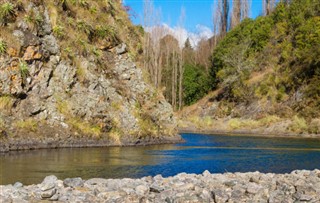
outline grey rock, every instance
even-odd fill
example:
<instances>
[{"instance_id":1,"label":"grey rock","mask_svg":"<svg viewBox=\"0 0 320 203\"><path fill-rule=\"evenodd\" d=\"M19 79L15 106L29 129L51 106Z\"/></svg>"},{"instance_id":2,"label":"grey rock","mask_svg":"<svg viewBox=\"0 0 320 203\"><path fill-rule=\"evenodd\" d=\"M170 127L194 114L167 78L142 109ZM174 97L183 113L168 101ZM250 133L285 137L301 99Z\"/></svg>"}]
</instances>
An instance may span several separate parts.
<instances>
[{"instance_id":1,"label":"grey rock","mask_svg":"<svg viewBox=\"0 0 320 203\"><path fill-rule=\"evenodd\" d=\"M225 185L229 187L231 187L235 186L238 182L235 180L232 180L224 182Z\"/></svg>"},{"instance_id":2,"label":"grey rock","mask_svg":"<svg viewBox=\"0 0 320 203\"><path fill-rule=\"evenodd\" d=\"M63 181L64 186L67 187L82 187L84 185L84 181L79 177L77 178L68 178Z\"/></svg>"},{"instance_id":3,"label":"grey rock","mask_svg":"<svg viewBox=\"0 0 320 203\"><path fill-rule=\"evenodd\" d=\"M59 199L59 194L55 193L52 197L51 196L49 200L52 201L58 201Z\"/></svg>"},{"instance_id":4,"label":"grey rock","mask_svg":"<svg viewBox=\"0 0 320 203\"><path fill-rule=\"evenodd\" d=\"M262 187L259 185L255 183L250 183L252 182L248 183L247 190L248 193L251 194L256 194L261 191Z\"/></svg>"},{"instance_id":5,"label":"grey rock","mask_svg":"<svg viewBox=\"0 0 320 203\"><path fill-rule=\"evenodd\" d=\"M85 180L85 184L92 185L105 185L109 182L108 181L107 179L99 178L93 178L91 179L90 179L86 181Z\"/></svg>"},{"instance_id":6,"label":"grey rock","mask_svg":"<svg viewBox=\"0 0 320 203\"><path fill-rule=\"evenodd\" d=\"M43 191L51 190L52 189L56 186L55 184L58 179L56 176L52 175L46 177L45 178L41 184L40 185L40 189Z\"/></svg>"},{"instance_id":7,"label":"grey rock","mask_svg":"<svg viewBox=\"0 0 320 203\"><path fill-rule=\"evenodd\" d=\"M46 199L46 198L50 198L56 193L56 189L55 188L41 192L41 198Z\"/></svg>"},{"instance_id":8,"label":"grey rock","mask_svg":"<svg viewBox=\"0 0 320 203\"><path fill-rule=\"evenodd\" d=\"M149 187L148 187L144 185L140 185L136 187L135 190L137 194L142 196L146 195L149 191Z\"/></svg>"},{"instance_id":9,"label":"grey rock","mask_svg":"<svg viewBox=\"0 0 320 203\"><path fill-rule=\"evenodd\" d=\"M2 196L1 194L0 197L0 203L11 203L12 201L10 198Z\"/></svg>"},{"instance_id":10,"label":"grey rock","mask_svg":"<svg viewBox=\"0 0 320 203\"><path fill-rule=\"evenodd\" d=\"M13 186L13 187L18 188L24 187L23 186L23 184L19 182L16 182Z\"/></svg>"},{"instance_id":11,"label":"grey rock","mask_svg":"<svg viewBox=\"0 0 320 203\"><path fill-rule=\"evenodd\" d=\"M302 194L299 196L299 200L302 201L310 201L314 198L313 197L309 195Z\"/></svg>"},{"instance_id":12,"label":"grey rock","mask_svg":"<svg viewBox=\"0 0 320 203\"><path fill-rule=\"evenodd\" d=\"M50 19L48 12L48 11L46 8L43 14L44 17L43 20L40 25L39 35L43 35L42 36L51 34L52 31Z\"/></svg>"},{"instance_id":13,"label":"grey rock","mask_svg":"<svg viewBox=\"0 0 320 203\"><path fill-rule=\"evenodd\" d=\"M47 52L51 55L55 55L59 53L59 46L57 42L55 37L52 35L47 35L42 38L42 48L44 52ZM49 58L49 55L48 56Z\"/></svg>"},{"instance_id":14,"label":"grey rock","mask_svg":"<svg viewBox=\"0 0 320 203\"><path fill-rule=\"evenodd\" d=\"M127 52L126 48L126 44L124 43L122 43L116 47L116 54L120 55L126 53Z\"/></svg>"},{"instance_id":15,"label":"grey rock","mask_svg":"<svg viewBox=\"0 0 320 203\"><path fill-rule=\"evenodd\" d=\"M227 201L229 198L228 194L224 191L219 189L212 191L212 195L215 202L216 203L223 203L227 202Z\"/></svg>"}]
</instances>

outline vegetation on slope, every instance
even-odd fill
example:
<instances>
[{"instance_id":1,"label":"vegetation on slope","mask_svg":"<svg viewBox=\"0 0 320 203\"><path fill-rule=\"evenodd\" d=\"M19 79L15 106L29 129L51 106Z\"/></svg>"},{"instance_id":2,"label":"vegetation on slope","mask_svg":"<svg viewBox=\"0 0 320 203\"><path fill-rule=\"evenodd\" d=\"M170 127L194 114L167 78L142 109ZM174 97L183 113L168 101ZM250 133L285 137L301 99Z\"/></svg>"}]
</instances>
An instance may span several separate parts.
<instances>
[{"instance_id":1,"label":"vegetation on slope","mask_svg":"<svg viewBox=\"0 0 320 203\"><path fill-rule=\"evenodd\" d=\"M214 84L213 89L218 90L209 100L219 102L218 108L209 116L224 118L242 118L258 120L270 116L275 115L281 119L288 119L292 122L287 126L287 130L297 132L320 133L320 123L318 122L320 114L320 2L316 0L294 0L289 4L279 3L273 12L267 16L259 17L255 20L246 19L239 25L226 34L214 50L212 57L212 65L210 73ZM236 120L238 122L236 128L243 125Z\"/></svg>"}]
</instances>

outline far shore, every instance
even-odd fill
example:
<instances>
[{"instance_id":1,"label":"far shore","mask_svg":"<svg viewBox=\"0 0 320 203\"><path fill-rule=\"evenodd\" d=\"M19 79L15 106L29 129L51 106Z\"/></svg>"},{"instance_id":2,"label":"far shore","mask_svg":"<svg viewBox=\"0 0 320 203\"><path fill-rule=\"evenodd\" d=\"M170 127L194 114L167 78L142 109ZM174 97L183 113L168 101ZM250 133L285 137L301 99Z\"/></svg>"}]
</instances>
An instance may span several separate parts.
<instances>
[{"instance_id":1,"label":"far shore","mask_svg":"<svg viewBox=\"0 0 320 203\"><path fill-rule=\"evenodd\" d=\"M219 130L211 128L201 129L199 129L195 127L189 127L183 128L179 127L178 130L180 134L185 133L195 133L199 134L216 135L237 136L243 136L241 137L247 136L256 137L277 138L284 138L305 139L319 139L320 141L320 134L307 134L287 133L268 133L262 132L259 130Z\"/></svg>"}]
</instances>

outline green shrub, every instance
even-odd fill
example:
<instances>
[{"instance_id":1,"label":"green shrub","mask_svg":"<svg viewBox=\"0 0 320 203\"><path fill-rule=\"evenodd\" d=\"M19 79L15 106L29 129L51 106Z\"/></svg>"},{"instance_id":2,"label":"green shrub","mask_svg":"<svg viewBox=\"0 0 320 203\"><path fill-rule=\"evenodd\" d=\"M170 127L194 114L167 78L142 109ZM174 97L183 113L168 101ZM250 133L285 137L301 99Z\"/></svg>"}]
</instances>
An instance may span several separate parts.
<instances>
[{"instance_id":1,"label":"green shrub","mask_svg":"<svg viewBox=\"0 0 320 203\"><path fill-rule=\"evenodd\" d=\"M6 3L1 4L0 9L0 22L3 23L7 23L7 22L11 17L15 16L14 4L13 6L13 4L9 2L4 2Z\"/></svg>"},{"instance_id":2,"label":"green shrub","mask_svg":"<svg viewBox=\"0 0 320 203\"><path fill-rule=\"evenodd\" d=\"M63 38L65 36L64 27L57 25L53 27L53 32L55 36L59 38Z\"/></svg>"},{"instance_id":3,"label":"green shrub","mask_svg":"<svg viewBox=\"0 0 320 203\"><path fill-rule=\"evenodd\" d=\"M186 105L190 105L192 104L201 98L206 94L207 94L211 87L210 86L210 81L208 76L205 72L203 67L192 65L187 63L184 67L184 74L183 81L184 93L183 100Z\"/></svg>"},{"instance_id":4,"label":"green shrub","mask_svg":"<svg viewBox=\"0 0 320 203\"><path fill-rule=\"evenodd\" d=\"M6 53L7 49L7 44L4 40L0 38L0 55Z\"/></svg>"},{"instance_id":5,"label":"green shrub","mask_svg":"<svg viewBox=\"0 0 320 203\"><path fill-rule=\"evenodd\" d=\"M19 65L20 73L22 78L25 79L29 76L29 71L27 63L24 61L20 60Z\"/></svg>"}]
</instances>

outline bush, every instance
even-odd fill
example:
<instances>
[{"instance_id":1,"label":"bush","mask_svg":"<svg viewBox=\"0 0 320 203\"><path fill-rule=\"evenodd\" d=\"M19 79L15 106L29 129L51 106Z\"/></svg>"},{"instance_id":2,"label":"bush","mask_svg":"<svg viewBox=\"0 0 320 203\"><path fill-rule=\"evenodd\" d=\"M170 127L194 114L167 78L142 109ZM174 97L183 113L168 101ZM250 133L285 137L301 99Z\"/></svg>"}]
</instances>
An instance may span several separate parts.
<instances>
[{"instance_id":1,"label":"bush","mask_svg":"<svg viewBox=\"0 0 320 203\"><path fill-rule=\"evenodd\" d=\"M201 98L206 94L207 94L211 87L210 86L210 82L209 78L206 74L202 67L197 66L189 64L187 64L183 67L185 68L184 73L183 81L184 95L183 100L185 105L190 105L194 103Z\"/></svg>"},{"instance_id":2,"label":"bush","mask_svg":"<svg viewBox=\"0 0 320 203\"><path fill-rule=\"evenodd\" d=\"M290 126L289 125L289 130L290 130L297 133L302 133L307 131L308 127L308 126L305 119L297 116L294 116L293 120Z\"/></svg>"}]
</instances>

